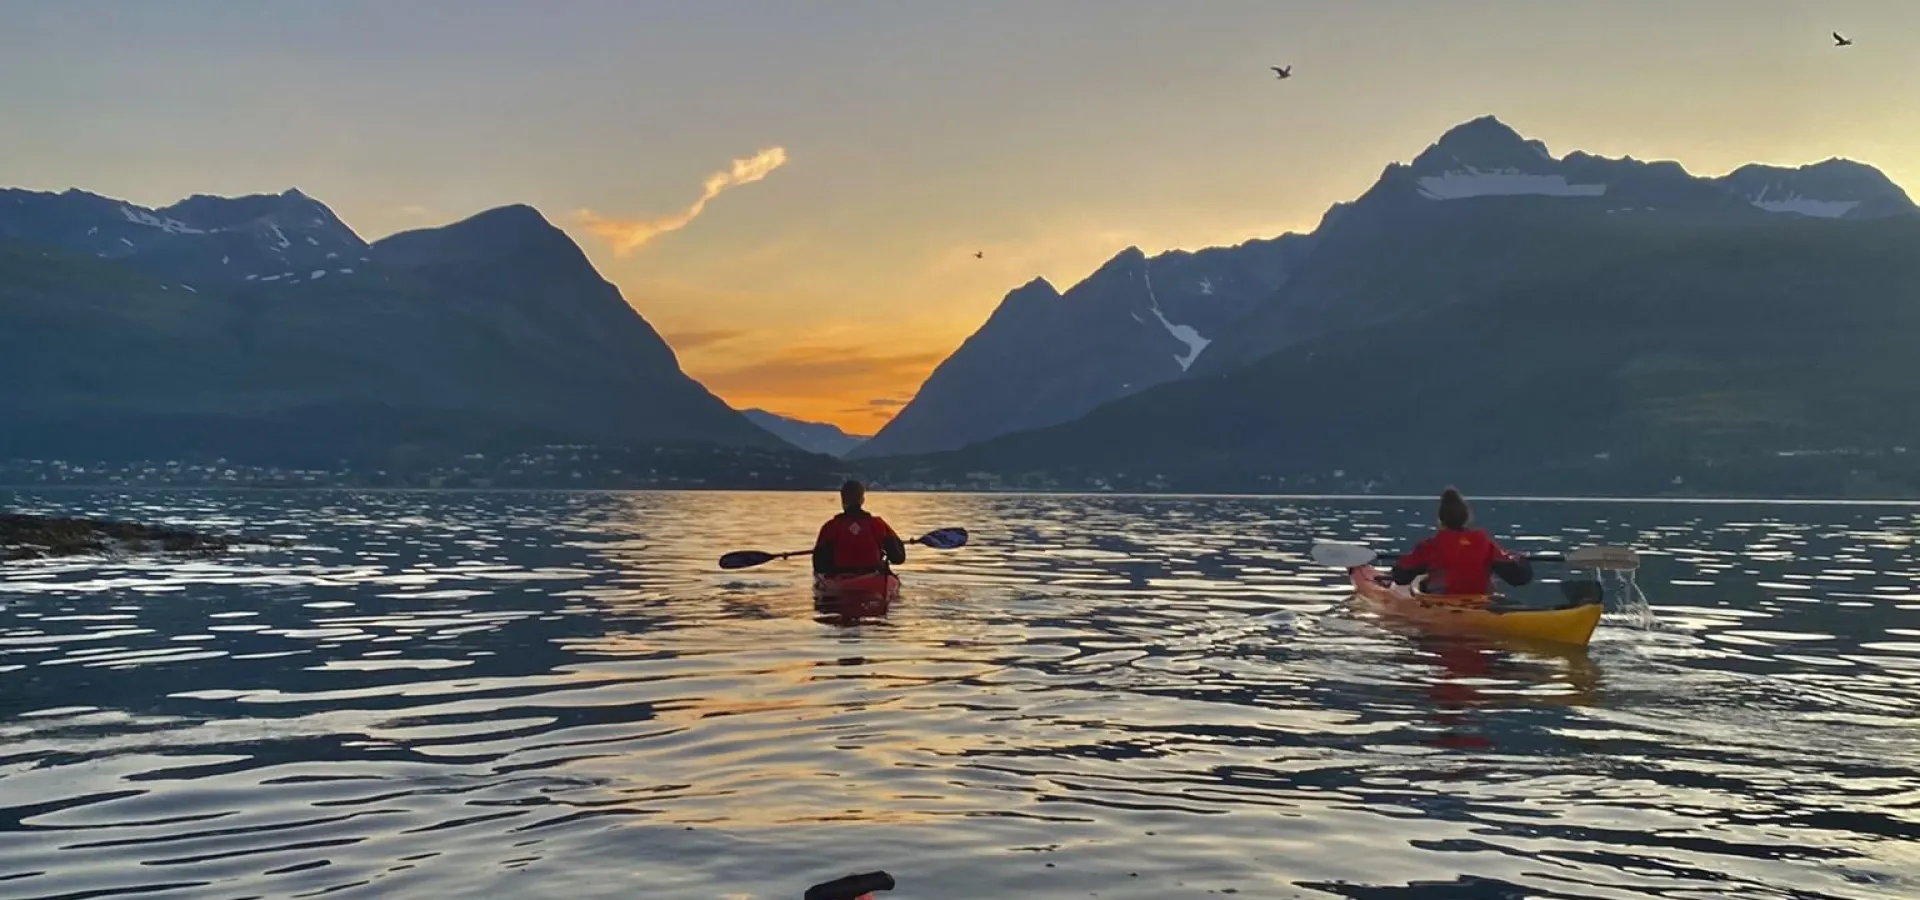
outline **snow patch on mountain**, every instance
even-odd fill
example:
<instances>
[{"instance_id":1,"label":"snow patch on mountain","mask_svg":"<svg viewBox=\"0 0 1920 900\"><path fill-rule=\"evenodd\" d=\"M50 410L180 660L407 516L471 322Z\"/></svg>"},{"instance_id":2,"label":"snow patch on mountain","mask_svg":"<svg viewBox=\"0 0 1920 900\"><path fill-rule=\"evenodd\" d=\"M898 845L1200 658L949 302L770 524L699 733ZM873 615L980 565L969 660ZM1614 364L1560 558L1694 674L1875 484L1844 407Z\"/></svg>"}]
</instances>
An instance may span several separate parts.
<instances>
[{"instance_id":1,"label":"snow patch on mountain","mask_svg":"<svg viewBox=\"0 0 1920 900\"><path fill-rule=\"evenodd\" d=\"M1420 177L1418 182L1422 196L1434 200L1452 200L1486 196L1508 196L1531 195L1573 197L1603 196L1607 190L1606 184L1573 184L1563 175L1530 174L1514 169L1484 171L1471 167L1460 170L1449 171L1437 176Z\"/></svg>"},{"instance_id":2,"label":"snow patch on mountain","mask_svg":"<svg viewBox=\"0 0 1920 900\"><path fill-rule=\"evenodd\" d=\"M1170 323L1156 305L1152 310L1153 314L1172 336L1188 345L1189 351L1186 355L1176 355L1175 359L1183 371L1187 370L1212 341L1202 336L1192 327Z\"/></svg>"},{"instance_id":3,"label":"snow patch on mountain","mask_svg":"<svg viewBox=\"0 0 1920 900\"><path fill-rule=\"evenodd\" d=\"M194 228L181 221L168 217L163 217L144 210L138 210L123 204L119 210L128 221L157 228L167 233L180 234L198 234L205 233L202 229ZM89 234L95 233L90 229Z\"/></svg>"},{"instance_id":4,"label":"snow patch on mountain","mask_svg":"<svg viewBox=\"0 0 1920 900\"><path fill-rule=\"evenodd\" d=\"M1860 205L1859 200L1824 200L1806 197L1796 192L1790 192L1778 197L1770 196L1772 190L1771 186L1761 189L1759 194L1750 201L1753 206L1770 212L1796 214L1810 217L1836 219L1844 217Z\"/></svg>"},{"instance_id":5,"label":"snow patch on mountain","mask_svg":"<svg viewBox=\"0 0 1920 900\"><path fill-rule=\"evenodd\" d=\"M1189 351L1184 355L1176 354L1175 361L1183 371L1187 371L1211 342L1191 326L1177 325L1169 321L1161 311L1157 298L1154 294L1148 265L1143 261L1141 268L1141 273L1151 306L1150 310L1169 334L1187 346Z\"/></svg>"},{"instance_id":6,"label":"snow patch on mountain","mask_svg":"<svg viewBox=\"0 0 1920 900\"><path fill-rule=\"evenodd\" d=\"M1756 207L1772 212L1797 214L1811 217L1836 219L1844 217L1860 205L1860 201L1825 201L1795 196L1785 199L1753 202Z\"/></svg>"}]
</instances>

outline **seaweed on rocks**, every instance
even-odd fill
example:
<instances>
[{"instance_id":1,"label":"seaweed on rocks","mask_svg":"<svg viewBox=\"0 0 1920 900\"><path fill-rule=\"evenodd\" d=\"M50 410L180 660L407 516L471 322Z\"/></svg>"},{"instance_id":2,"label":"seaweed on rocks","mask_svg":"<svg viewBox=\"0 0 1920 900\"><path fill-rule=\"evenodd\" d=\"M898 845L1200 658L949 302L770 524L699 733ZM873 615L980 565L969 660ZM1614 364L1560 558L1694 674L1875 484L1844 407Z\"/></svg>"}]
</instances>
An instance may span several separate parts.
<instances>
[{"instance_id":1,"label":"seaweed on rocks","mask_svg":"<svg viewBox=\"0 0 1920 900\"><path fill-rule=\"evenodd\" d=\"M227 552L243 545L271 542L198 532L182 528L109 520L17 514L0 514L0 561L15 561L83 555L121 555L133 553L161 553L212 556Z\"/></svg>"}]
</instances>

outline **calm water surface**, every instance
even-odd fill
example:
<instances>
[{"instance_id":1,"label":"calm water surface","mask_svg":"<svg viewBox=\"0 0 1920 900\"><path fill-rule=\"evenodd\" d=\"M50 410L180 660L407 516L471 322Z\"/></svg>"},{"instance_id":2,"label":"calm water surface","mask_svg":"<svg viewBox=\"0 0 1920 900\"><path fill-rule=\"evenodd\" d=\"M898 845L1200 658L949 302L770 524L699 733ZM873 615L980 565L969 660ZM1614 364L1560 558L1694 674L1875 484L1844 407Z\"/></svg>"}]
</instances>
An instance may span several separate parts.
<instances>
[{"instance_id":1,"label":"calm water surface","mask_svg":"<svg viewBox=\"0 0 1920 900\"><path fill-rule=\"evenodd\" d=\"M1652 607L1611 612L1587 653L1545 653L1411 639L1344 612L1340 573L1313 569L1302 554L1312 535L1405 544L1429 516L1427 502L877 495L874 506L905 532L964 524L976 543L953 553L916 552L904 597L878 619L814 605L802 561L725 574L711 565L722 550L803 548L834 501L825 494L0 493L0 505L155 519L287 536L296 547L209 560L60 561L0 567L0 897L796 898L809 883L884 867L902 881L890 898L1244 897L1457 898L1920 898L1920 509L1906 507L1483 502L1478 512L1508 542L1539 548L1625 542L1647 554L1640 580Z\"/></svg>"}]
</instances>

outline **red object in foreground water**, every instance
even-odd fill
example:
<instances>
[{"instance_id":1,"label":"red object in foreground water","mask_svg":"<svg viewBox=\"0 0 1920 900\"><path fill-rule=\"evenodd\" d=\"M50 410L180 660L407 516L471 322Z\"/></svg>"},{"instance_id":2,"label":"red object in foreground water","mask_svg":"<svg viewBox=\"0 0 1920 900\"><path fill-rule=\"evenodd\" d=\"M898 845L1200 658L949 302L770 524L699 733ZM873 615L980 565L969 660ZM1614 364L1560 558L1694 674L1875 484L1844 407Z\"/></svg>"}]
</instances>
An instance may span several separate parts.
<instances>
[{"instance_id":1,"label":"red object in foreground water","mask_svg":"<svg viewBox=\"0 0 1920 900\"><path fill-rule=\"evenodd\" d=\"M858 597L891 600L897 597L900 586L900 577L890 572L853 575L815 575L815 590L826 597Z\"/></svg>"}]
</instances>

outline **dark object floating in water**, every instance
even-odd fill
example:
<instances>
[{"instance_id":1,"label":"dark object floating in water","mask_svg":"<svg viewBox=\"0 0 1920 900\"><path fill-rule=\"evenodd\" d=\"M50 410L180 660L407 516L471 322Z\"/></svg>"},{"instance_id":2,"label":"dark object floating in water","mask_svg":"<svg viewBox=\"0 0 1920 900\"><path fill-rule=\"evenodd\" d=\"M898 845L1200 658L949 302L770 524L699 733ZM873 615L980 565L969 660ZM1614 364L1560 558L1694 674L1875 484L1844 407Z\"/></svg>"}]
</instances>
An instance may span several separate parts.
<instances>
[{"instance_id":1,"label":"dark object floating in water","mask_svg":"<svg viewBox=\"0 0 1920 900\"><path fill-rule=\"evenodd\" d=\"M69 517L54 517L20 514L0 514L0 562L79 555L157 552L214 555L247 543L263 543L218 535L204 534L183 529L116 521Z\"/></svg>"},{"instance_id":2,"label":"dark object floating in water","mask_svg":"<svg viewBox=\"0 0 1920 900\"><path fill-rule=\"evenodd\" d=\"M876 891L889 891L895 888L895 879L883 870L869 873L852 875L813 886L806 891L803 900L854 900Z\"/></svg>"}]
</instances>

